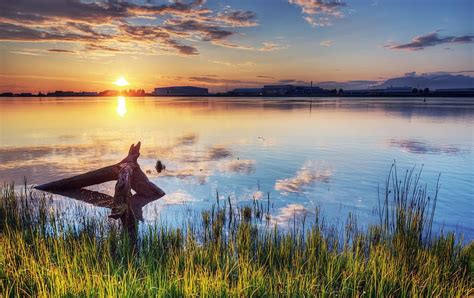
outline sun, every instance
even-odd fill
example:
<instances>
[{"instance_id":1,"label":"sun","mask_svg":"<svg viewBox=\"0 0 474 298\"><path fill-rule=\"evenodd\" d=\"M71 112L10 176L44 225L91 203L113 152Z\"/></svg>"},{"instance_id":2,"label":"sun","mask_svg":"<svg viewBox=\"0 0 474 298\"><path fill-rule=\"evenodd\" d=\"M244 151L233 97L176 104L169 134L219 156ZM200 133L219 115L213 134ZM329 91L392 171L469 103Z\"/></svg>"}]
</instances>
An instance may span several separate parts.
<instances>
[{"instance_id":1,"label":"sun","mask_svg":"<svg viewBox=\"0 0 474 298\"><path fill-rule=\"evenodd\" d=\"M116 85L120 87L126 86L130 84L129 83L123 76L119 77L114 83Z\"/></svg>"}]
</instances>

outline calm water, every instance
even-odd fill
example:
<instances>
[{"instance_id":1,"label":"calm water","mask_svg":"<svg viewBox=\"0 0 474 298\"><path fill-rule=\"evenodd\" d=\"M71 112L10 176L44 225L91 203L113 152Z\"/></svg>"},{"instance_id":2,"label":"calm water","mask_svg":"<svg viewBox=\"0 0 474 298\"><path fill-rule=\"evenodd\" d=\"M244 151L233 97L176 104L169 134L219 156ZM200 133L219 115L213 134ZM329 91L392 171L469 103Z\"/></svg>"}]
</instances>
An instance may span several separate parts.
<instances>
[{"instance_id":1,"label":"calm water","mask_svg":"<svg viewBox=\"0 0 474 298\"><path fill-rule=\"evenodd\" d=\"M0 99L0 181L22 183L25 176L32 185L63 178L117 162L124 157L131 143L142 141L142 153L139 162L150 178L168 195L144 208L145 221L166 220L176 221L209 208L216 202L216 190L223 201L229 197L237 205L251 204L253 199L265 200L270 192L273 220L283 225L295 216L305 213L310 216L318 205L332 222L343 221L349 212L356 212L362 225L376 221L377 186L383 187L391 164L395 159L400 172L412 167L424 165L422 181L428 184L429 194L434 194L437 176L441 172L441 185L436 216L438 227L463 232L467 240L474 239L473 219L474 215L474 99L427 99L426 103L419 99L316 99L311 102L291 99L141 98L67 98L21 99ZM168 168L159 175L153 168L158 158ZM112 194L113 182L92 188ZM62 197L55 198L67 204L74 200ZM96 211L102 208L86 207Z\"/></svg>"}]
</instances>

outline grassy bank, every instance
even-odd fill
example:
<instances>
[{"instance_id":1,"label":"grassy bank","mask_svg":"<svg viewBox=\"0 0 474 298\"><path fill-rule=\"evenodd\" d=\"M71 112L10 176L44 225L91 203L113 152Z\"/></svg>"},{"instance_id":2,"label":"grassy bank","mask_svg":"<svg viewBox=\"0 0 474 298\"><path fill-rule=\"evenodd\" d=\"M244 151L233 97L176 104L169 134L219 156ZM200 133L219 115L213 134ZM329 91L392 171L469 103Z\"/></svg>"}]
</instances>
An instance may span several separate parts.
<instances>
[{"instance_id":1,"label":"grassy bank","mask_svg":"<svg viewBox=\"0 0 474 298\"><path fill-rule=\"evenodd\" d=\"M392 296L396 297L417 296L436 296L457 297L473 295L474 244L464 246L451 234L431 233L437 196L429 198L425 187L419 183L419 177L410 171L400 180L393 169L387 180L386 190L381 191L378 209L380 223L363 229L357 227L355 218L349 217L344 229L338 229L326 224L319 211L315 210L315 218L304 228L282 229L272 224L271 217L258 202L240 209L221 203L208 212L203 212L200 222L183 229L165 227L161 225L151 226L141 233L135 246L114 222L91 218L85 215L70 223L59 213L48 208L48 198L32 193L15 193L10 185L3 187L0 200L0 293L5 296L113 296L117 297L164 296L274 296L278 295L333 296Z\"/></svg>"}]
</instances>

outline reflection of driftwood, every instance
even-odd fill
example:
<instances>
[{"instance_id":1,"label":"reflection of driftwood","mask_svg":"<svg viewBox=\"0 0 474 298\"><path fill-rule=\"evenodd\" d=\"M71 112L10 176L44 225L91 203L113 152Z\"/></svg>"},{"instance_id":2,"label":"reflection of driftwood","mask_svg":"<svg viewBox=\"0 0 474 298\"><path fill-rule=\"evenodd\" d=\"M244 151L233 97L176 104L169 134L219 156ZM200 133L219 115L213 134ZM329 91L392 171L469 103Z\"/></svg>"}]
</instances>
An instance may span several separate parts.
<instances>
[{"instance_id":1,"label":"reflection of driftwood","mask_svg":"<svg viewBox=\"0 0 474 298\"><path fill-rule=\"evenodd\" d=\"M162 197L165 193L158 187L148 180L148 179L141 169L137 162L141 143L139 141L136 146L132 144L127 157L117 164L72 177L37 186L35 188L66 196L98 206L112 209L112 213L109 217L121 220L124 226L130 231L136 227L136 220L142 220L142 207L149 203ZM82 189L84 187L105 182L112 180L117 180L114 197L98 192ZM132 195L132 188L137 194Z\"/></svg>"},{"instance_id":2,"label":"reflection of driftwood","mask_svg":"<svg viewBox=\"0 0 474 298\"><path fill-rule=\"evenodd\" d=\"M99 192L86 189L78 189L74 190L50 191L52 193L74 199L80 201L88 203L98 207L108 208L112 209L115 205L114 199L112 196ZM161 197L152 197L135 194L130 199L131 203L130 205L137 220L143 220L142 209L147 204L156 200Z\"/></svg>"}]
</instances>

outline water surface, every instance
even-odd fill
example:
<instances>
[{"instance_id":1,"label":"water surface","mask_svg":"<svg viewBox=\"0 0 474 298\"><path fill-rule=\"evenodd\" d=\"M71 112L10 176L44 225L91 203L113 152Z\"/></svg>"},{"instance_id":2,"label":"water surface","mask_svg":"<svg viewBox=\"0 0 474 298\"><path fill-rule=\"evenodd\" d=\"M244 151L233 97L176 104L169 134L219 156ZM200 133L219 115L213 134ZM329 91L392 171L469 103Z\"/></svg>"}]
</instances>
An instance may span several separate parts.
<instances>
[{"instance_id":1,"label":"water surface","mask_svg":"<svg viewBox=\"0 0 474 298\"><path fill-rule=\"evenodd\" d=\"M474 201L474 154L473 149L474 113L474 99L436 98L419 99L403 98L359 99L335 98L297 99L185 98L120 98L5 98L0 100L0 180L21 184L25 176L30 184L39 184L81 173L117 162L124 157L131 143L142 141L142 152L139 162L153 182L165 190L167 196L147 206L144 211L145 221L166 220L174 221L211 207L216 201L216 193L222 201L230 198L235 205L249 204L254 200L266 201L270 194L273 221L283 225L299 214L311 214L318 205L330 220L337 221L345 218L349 212L356 213L361 224L376 222L377 190L379 185L383 188L391 164L395 159L400 172L415 166L424 166L422 181L428 184L429 194L434 195L437 176L441 173L439 197L436 215L438 227L464 233L467 240L474 239L473 219ZM153 169L158 158L167 166L166 172L159 174ZM114 183L91 188L112 194ZM58 200L67 202L73 200L57 196Z\"/></svg>"}]
</instances>

